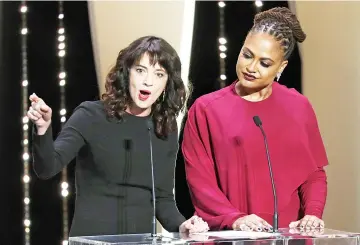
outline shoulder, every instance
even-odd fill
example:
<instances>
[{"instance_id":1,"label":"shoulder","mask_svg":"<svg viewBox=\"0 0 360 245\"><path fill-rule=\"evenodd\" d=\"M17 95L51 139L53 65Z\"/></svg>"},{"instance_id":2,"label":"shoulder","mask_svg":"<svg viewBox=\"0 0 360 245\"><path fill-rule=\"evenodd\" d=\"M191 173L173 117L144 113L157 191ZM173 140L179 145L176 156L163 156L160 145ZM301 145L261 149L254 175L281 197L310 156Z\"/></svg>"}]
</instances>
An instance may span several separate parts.
<instances>
[{"instance_id":1,"label":"shoulder","mask_svg":"<svg viewBox=\"0 0 360 245\"><path fill-rule=\"evenodd\" d=\"M192 106L190 107L189 112L194 111L204 111L213 108L219 107L221 104L226 103L228 96L231 96L233 92L233 84L213 92L203 95L196 99Z\"/></svg>"},{"instance_id":2,"label":"shoulder","mask_svg":"<svg viewBox=\"0 0 360 245\"><path fill-rule=\"evenodd\" d=\"M289 88L286 86L278 83L274 83L275 88L278 96L277 97L278 101L280 99L283 104L301 109L307 109L311 108L311 105L309 99L304 95L299 92L295 89L293 88Z\"/></svg>"},{"instance_id":3,"label":"shoulder","mask_svg":"<svg viewBox=\"0 0 360 245\"><path fill-rule=\"evenodd\" d=\"M74 110L73 114L75 114L75 113L83 115L85 117L94 117L98 116L99 117L106 117L106 114L103 102L98 100L96 101L85 101L78 105Z\"/></svg>"},{"instance_id":4,"label":"shoulder","mask_svg":"<svg viewBox=\"0 0 360 245\"><path fill-rule=\"evenodd\" d=\"M85 101L78 105L75 109L75 111L80 110L82 110L91 113L105 113L104 106L103 102L99 100L95 101Z\"/></svg>"},{"instance_id":5,"label":"shoulder","mask_svg":"<svg viewBox=\"0 0 360 245\"><path fill-rule=\"evenodd\" d=\"M72 122L81 122L81 124L92 124L96 121L98 121L102 119L106 119L106 114L102 101L85 101L81 103L74 109L74 110L70 118L68 119Z\"/></svg>"},{"instance_id":6,"label":"shoulder","mask_svg":"<svg viewBox=\"0 0 360 245\"><path fill-rule=\"evenodd\" d=\"M296 90L292 88L289 88L284 85L276 84L277 95L276 98L277 104L282 106L286 110L296 118L299 120L307 121L316 119L315 111L310 101L307 97Z\"/></svg>"}]
</instances>

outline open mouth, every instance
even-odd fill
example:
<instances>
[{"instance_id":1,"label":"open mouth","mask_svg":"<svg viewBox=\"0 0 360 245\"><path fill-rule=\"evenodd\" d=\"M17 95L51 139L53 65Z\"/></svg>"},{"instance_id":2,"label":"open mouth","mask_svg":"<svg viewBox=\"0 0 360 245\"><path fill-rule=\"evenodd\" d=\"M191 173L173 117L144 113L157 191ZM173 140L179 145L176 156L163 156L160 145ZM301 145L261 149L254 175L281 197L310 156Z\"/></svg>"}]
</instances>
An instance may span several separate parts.
<instances>
[{"instance_id":1,"label":"open mouth","mask_svg":"<svg viewBox=\"0 0 360 245\"><path fill-rule=\"evenodd\" d=\"M151 94L151 92L147 90L140 90L139 93L140 91L139 95L139 99L143 101L147 100L150 96Z\"/></svg>"}]
</instances>

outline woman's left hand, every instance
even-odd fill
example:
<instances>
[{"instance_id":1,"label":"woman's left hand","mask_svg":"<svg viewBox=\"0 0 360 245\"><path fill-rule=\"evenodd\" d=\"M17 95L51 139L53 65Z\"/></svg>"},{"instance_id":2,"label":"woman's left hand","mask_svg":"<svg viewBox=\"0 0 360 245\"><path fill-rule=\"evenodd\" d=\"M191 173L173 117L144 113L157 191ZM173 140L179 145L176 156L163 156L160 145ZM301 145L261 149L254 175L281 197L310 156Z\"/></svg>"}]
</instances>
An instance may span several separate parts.
<instances>
[{"instance_id":1,"label":"woman's left hand","mask_svg":"<svg viewBox=\"0 0 360 245\"><path fill-rule=\"evenodd\" d=\"M209 230L209 228L208 224L199 217L195 215L181 224L179 228L179 232L181 233L185 233L187 232L191 233L200 232L205 232Z\"/></svg>"},{"instance_id":2,"label":"woman's left hand","mask_svg":"<svg viewBox=\"0 0 360 245\"><path fill-rule=\"evenodd\" d=\"M319 229L319 228L323 229L324 227L324 221L313 215L305 215L303 218L297 221L293 222L290 223L289 228L298 228L308 230L315 229Z\"/></svg>"}]
</instances>

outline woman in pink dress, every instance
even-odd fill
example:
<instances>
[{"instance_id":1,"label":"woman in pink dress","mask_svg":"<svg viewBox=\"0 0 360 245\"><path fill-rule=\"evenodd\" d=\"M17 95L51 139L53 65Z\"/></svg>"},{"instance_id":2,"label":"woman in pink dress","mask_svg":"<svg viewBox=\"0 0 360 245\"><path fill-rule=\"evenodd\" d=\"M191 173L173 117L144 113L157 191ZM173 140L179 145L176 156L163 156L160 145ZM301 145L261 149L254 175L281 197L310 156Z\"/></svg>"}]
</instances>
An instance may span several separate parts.
<instances>
[{"instance_id":1,"label":"woman in pink dress","mask_svg":"<svg viewBox=\"0 0 360 245\"><path fill-rule=\"evenodd\" d=\"M232 84L215 92L203 96L197 99L190 109L185 127L182 147L188 184L193 203L197 214L207 222L212 230L231 229L271 230L273 226L274 198L263 135L260 129L254 122L254 117L258 116L266 133L275 187L277 192L278 222L279 227L319 228L325 226L322 217L327 195L327 183L324 168L328 162L315 114L310 102L305 96L274 81L279 79L297 42L303 42L306 37L295 15L288 8L274 8L255 15L253 26L248 34L238 57L236 68L238 79Z\"/></svg>"}]
</instances>

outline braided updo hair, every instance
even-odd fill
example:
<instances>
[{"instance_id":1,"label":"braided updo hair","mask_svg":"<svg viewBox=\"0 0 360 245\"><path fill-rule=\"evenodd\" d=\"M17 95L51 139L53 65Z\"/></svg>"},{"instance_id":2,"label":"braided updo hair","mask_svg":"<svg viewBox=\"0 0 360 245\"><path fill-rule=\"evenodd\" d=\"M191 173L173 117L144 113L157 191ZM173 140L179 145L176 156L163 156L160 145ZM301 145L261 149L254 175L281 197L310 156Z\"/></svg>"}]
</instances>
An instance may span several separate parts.
<instances>
[{"instance_id":1,"label":"braided updo hair","mask_svg":"<svg viewBox=\"0 0 360 245\"><path fill-rule=\"evenodd\" d=\"M282 7L277 7L261 12L255 15L253 26L249 32L260 32L267 33L271 35L278 41L279 41L284 52L284 59L287 60L290 56L294 49L296 42L302 43L306 39L306 35L303 31L297 18L288 8Z\"/></svg>"}]
</instances>

